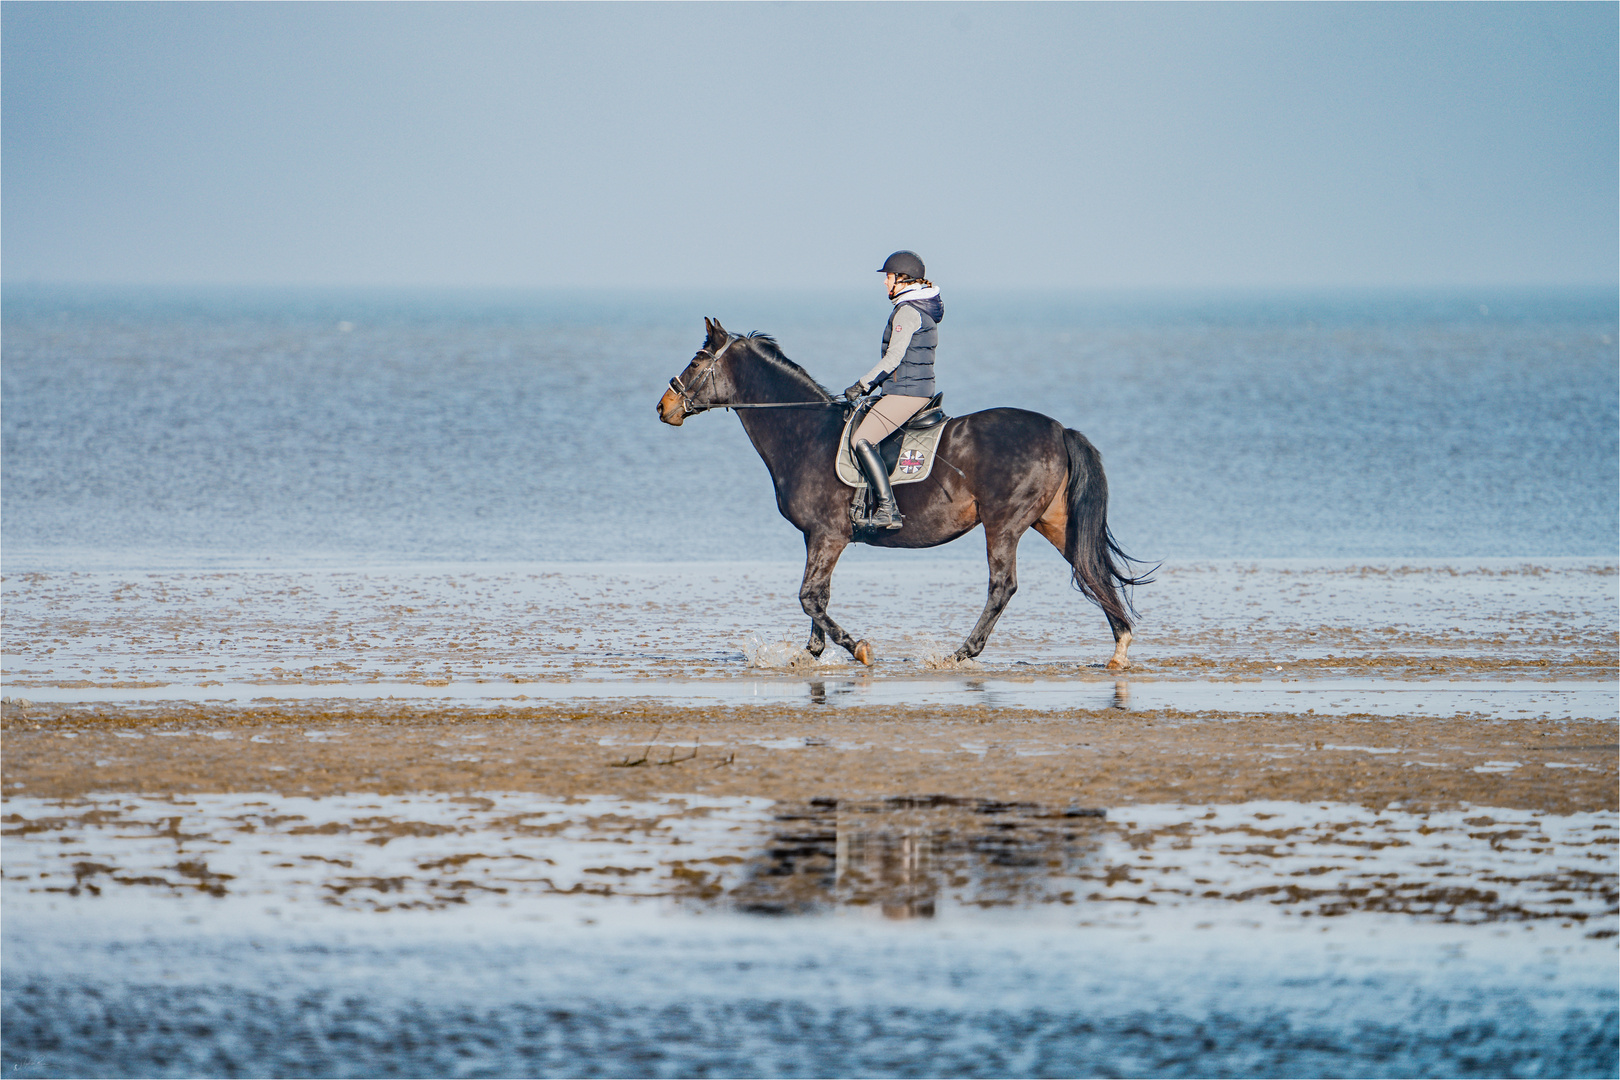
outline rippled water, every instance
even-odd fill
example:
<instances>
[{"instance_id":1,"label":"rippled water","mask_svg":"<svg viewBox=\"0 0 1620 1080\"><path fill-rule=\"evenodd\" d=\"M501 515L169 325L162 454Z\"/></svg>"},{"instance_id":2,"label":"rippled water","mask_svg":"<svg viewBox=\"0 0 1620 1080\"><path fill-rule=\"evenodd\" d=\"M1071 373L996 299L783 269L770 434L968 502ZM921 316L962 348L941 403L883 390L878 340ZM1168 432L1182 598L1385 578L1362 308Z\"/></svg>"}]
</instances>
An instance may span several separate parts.
<instances>
[{"instance_id":1,"label":"rippled water","mask_svg":"<svg viewBox=\"0 0 1620 1080\"><path fill-rule=\"evenodd\" d=\"M8 286L3 302L3 536L8 567L69 553L82 565L169 563L253 556L284 560L428 559L619 560L793 558L800 538L776 513L767 477L732 415L712 413L675 430L656 423L652 403L701 343L701 316L716 315L734 331L764 330L829 387L840 387L870 364L885 311L880 297L733 295L79 294ZM938 367L952 413L1010 404L1046 412L1088 433L1108 462L1115 531L1132 552L1154 559L1196 556L1532 556L1613 554L1617 526L1616 300L1611 293L1118 299L996 296L953 293ZM958 558L980 557L971 539L948 550Z\"/></svg>"}]
</instances>

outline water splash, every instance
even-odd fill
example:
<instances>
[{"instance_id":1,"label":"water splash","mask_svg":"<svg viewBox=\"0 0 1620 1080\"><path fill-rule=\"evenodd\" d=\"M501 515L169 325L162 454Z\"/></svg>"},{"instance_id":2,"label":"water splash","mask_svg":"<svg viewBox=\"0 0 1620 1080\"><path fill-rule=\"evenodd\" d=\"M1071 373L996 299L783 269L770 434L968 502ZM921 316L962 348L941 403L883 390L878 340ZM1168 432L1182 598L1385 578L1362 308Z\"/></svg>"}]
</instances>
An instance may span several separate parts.
<instances>
[{"instance_id":1,"label":"water splash","mask_svg":"<svg viewBox=\"0 0 1620 1080\"><path fill-rule=\"evenodd\" d=\"M818 659L810 655L803 645L784 641L767 641L757 633L749 633L739 644L748 668L783 670L809 670L819 665Z\"/></svg>"},{"instance_id":2,"label":"water splash","mask_svg":"<svg viewBox=\"0 0 1620 1080\"><path fill-rule=\"evenodd\" d=\"M955 658L955 647L932 637L924 637L919 640L918 663L924 670L973 672L981 669L981 665L975 658Z\"/></svg>"}]
</instances>

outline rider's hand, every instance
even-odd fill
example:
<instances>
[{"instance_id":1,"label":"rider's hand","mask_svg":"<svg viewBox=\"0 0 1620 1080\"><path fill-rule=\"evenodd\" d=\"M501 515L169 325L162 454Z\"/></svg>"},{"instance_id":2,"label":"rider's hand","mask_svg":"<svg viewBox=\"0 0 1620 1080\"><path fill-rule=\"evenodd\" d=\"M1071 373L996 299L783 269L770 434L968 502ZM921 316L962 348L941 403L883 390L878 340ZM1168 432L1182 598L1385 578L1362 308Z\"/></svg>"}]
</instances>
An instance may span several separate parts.
<instances>
[{"instance_id":1,"label":"rider's hand","mask_svg":"<svg viewBox=\"0 0 1620 1080\"><path fill-rule=\"evenodd\" d=\"M866 393L870 389L864 382L858 381L844 391L844 397L848 400L852 401Z\"/></svg>"}]
</instances>

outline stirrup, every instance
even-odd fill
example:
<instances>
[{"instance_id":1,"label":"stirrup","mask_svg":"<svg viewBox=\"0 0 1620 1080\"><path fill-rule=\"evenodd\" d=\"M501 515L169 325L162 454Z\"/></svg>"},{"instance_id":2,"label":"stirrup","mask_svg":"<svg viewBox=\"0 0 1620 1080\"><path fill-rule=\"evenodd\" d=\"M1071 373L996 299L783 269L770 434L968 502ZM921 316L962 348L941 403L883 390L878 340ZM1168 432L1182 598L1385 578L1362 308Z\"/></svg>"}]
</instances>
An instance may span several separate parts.
<instances>
[{"instance_id":1,"label":"stirrup","mask_svg":"<svg viewBox=\"0 0 1620 1080\"><path fill-rule=\"evenodd\" d=\"M896 505L888 506L880 501L869 512L865 506L866 496L862 493L857 493L850 505L850 518L856 529L870 529L893 530L903 527L904 518Z\"/></svg>"},{"instance_id":2,"label":"stirrup","mask_svg":"<svg viewBox=\"0 0 1620 1080\"><path fill-rule=\"evenodd\" d=\"M904 518L897 507L891 507L880 504L873 509L866 522L868 527L889 530L895 530L901 528L904 523Z\"/></svg>"}]
</instances>

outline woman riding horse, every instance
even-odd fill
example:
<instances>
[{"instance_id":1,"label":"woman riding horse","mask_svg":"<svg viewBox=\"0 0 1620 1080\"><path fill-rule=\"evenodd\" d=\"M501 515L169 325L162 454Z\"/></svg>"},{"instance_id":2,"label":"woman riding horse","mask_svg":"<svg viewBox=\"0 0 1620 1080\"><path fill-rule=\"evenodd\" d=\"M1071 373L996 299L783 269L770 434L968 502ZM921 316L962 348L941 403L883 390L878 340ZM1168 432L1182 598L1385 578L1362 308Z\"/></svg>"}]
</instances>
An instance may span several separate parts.
<instances>
[{"instance_id":1,"label":"woman riding horse","mask_svg":"<svg viewBox=\"0 0 1620 1080\"><path fill-rule=\"evenodd\" d=\"M1132 614L1120 587L1146 583L1151 578L1127 573L1128 560L1107 526L1108 489L1099 453L1086 437L1051 418L1022 409L996 408L947 420L936 448L944 470L935 469L926 483L908 484L897 497L908 515L904 529L857 530L848 512L852 489L839 478L836 466L849 409L789 358L768 335L735 335L711 318L703 347L671 381L656 406L660 420L677 427L691 416L715 409L735 409L747 436L770 473L780 513L805 535L806 563L798 598L812 625L806 651L819 658L829 639L864 665L875 661L870 642L851 635L828 614L831 578L840 555L850 542L897 548L925 548L947 543L982 525L989 566L989 590L981 617L954 656L958 660L977 656L1017 587L1016 560L1019 537L1033 527L1061 552L1080 591L1104 610L1116 645L1106 667L1114 671L1128 666Z\"/></svg>"},{"instance_id":2,"label":"woman riding horse","mask_svg":"<svg viewBox=\"0 0 1620 1080\"><path fill-rule=\"evenodd\" d=\"M924 407L935 392L934 361L938 337L937 324L943 319L943 307L938 288L926 279L924 263L914 252L903 250L891 254L880 269L893 307L883 335L881 361L845 391L845 398L852 401L881 384L883 393L861 422L852 439L853 453L877 499L866 524L874 528L899 529L904 524L877 445Z\"/></svg>"}]
</instances>

